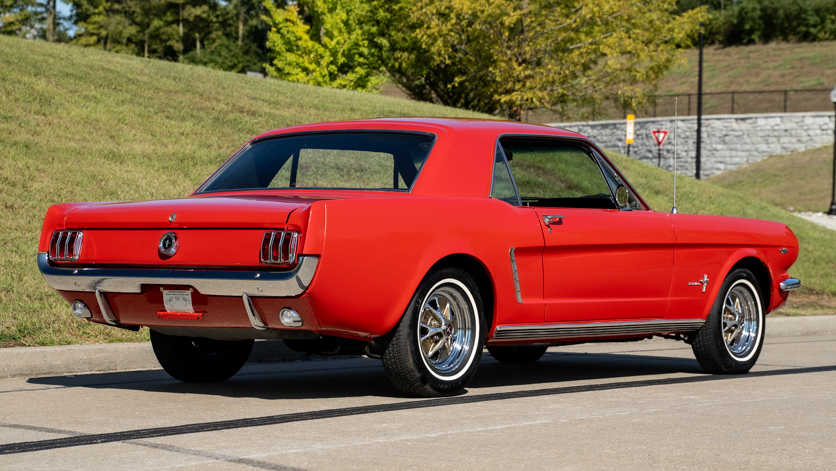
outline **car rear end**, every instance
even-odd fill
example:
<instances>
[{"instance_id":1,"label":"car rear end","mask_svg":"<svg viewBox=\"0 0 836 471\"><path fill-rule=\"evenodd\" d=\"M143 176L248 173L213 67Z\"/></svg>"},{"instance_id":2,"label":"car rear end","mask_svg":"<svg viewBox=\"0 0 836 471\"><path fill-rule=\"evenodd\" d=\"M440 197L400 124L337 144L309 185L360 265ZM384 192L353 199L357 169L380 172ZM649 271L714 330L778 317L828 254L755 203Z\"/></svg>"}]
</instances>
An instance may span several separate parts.
<instances>
[{"instance_id":1,"label":"car rear end","mask_svg":"<svg viewBox=\"0 0 836 471\"><path fill-rule=\"evenodd\" d=\"M307 238L312 213L316 219L315 200L301 203L291 198L250 195L246 198L229 197L196 198L150 202L56 205L49 209L44 225L39 248L38 265L47 282L72 305L76 316L95 322L132 329L147 325L166 334L198 336L223 340L243 338L310 338L319 326L306 292L316 272L320 254L314 254L317 237Z\"/></svg>"}]
</instances>

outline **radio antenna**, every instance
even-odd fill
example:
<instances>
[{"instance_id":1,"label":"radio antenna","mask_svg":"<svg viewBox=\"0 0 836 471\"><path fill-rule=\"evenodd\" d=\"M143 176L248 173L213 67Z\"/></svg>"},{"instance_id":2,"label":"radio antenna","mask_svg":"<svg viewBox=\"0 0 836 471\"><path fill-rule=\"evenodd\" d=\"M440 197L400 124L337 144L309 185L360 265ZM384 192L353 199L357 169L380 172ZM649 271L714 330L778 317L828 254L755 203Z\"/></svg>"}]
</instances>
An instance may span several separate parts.
<instances>
[{"instance_id":1,"label":"radio antenna","mask_svg":"<svg viewBox=\"0 0 836 471\"><path fill-rule=\"evenodd\" d=\"M673 201L673 207L671 212L674 214L678 213L676 205L676 185L677 163L677 140L678 118L678 98L675 98L675 117L674 140L674 164L673 168L674 178Z\"/></svg>"}]
</instances>

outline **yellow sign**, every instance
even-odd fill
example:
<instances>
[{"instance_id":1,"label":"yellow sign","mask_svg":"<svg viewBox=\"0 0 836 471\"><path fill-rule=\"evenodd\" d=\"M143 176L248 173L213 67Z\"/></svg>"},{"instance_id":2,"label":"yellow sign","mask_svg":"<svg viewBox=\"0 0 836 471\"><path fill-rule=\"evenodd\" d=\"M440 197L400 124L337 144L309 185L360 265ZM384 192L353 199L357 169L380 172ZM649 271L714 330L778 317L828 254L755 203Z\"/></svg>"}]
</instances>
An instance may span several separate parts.
<instances>
[{"instance_id":1,"label":"yellow sign","mask_svg":"<svg viewBox=\"0 0 836 471\"><path fill-rule=\"evenodd\" d=\"M629 144L633 144L635 132L635 116L632 114L628 114L626 120L626 142L629 146Z\"/></svg>"}]
</instances>

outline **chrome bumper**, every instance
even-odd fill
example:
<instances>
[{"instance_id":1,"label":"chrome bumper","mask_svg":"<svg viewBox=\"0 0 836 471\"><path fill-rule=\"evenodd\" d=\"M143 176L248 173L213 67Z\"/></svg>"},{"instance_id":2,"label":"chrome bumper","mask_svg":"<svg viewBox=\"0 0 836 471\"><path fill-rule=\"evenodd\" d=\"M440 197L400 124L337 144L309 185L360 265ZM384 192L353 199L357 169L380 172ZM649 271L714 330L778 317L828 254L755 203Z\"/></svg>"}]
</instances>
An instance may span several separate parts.
<instances>
[{"instance_id":1,"label":"chrome bumper","mask_svg":"<svg viewBox=\"0 0 836 471\"><path fill-rule=\"evenodd\" d=\"M301 295L310 285L318 264L318 257L300 256L295 269L286 272L176 269L110 268L63 268L50 265L46 253L38 253L38 267L49 285L56 290L71 291L119 293L141 293L141 285L155 284L160 285L187 285L195 288L204 295L228 296L289 297Z\"/></svg>"},{"instance_id":2,"label":"chrome bumper","mask_svg":"<svg viewBox=\"0 0 836 471\"><path fill-rule=\"evenodd\" d=\"M793 278L789 278L789 279L782 281L779 286L781 291L793 291L801 288L802 284L800 280Z\"/></svg>"}]
</instances>

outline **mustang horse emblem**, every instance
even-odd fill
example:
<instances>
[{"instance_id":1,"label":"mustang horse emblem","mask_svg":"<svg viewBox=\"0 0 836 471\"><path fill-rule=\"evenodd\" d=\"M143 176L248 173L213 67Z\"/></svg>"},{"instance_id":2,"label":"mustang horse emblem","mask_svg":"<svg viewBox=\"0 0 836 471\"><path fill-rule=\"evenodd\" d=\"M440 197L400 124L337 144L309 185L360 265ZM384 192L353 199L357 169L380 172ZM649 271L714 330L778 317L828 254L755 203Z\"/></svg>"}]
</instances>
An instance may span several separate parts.
<instances>
[{"instance_id":1,"label":"mustang horse emblem","mask_svg":"<svg viewBox=\"0 0 836 471\"><path fill-rule=\"evenodd\" d=\"M689 286L698 286L702 285L702 292L705 293L707 285L708 285L709 281L707 274L704 274L704 278L701 280L697 282L688 282Z\"/></svg>"}]
</instances>

